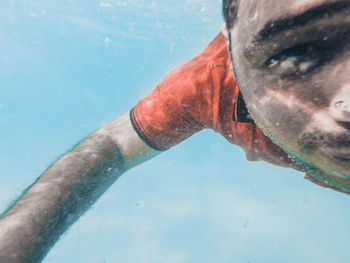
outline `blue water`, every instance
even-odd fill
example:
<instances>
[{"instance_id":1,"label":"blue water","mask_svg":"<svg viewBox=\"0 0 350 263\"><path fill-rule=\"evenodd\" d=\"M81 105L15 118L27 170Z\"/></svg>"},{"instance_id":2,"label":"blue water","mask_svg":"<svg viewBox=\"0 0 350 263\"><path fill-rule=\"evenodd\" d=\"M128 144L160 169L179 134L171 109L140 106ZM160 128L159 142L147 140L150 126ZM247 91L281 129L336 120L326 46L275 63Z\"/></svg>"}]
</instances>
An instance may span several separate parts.
<instances>
[{"instance_id":1,"label":"blue water","mask_svg":"<svg viewBox=\"0 0 350 263\"><path fill-rule=\"evenodd\" d=\"M219 1L201 0L107 0L103 1L63 0L1 0L0 11L0 211L59 156L91 132L130 109L140 99L151 91L171 69L197 55L218 32L222 21ZM255 163L246 161L243 151L227 142L213 131L203 131L180 145L123 175L99 201L60 240L45 259L44 263L63 262L124 262L199 262L279 262L322 262L343 263L349 261L350 223L350 197L312 184L304 180L301 173L259 162Z\"/></svg>"}]
</instances>

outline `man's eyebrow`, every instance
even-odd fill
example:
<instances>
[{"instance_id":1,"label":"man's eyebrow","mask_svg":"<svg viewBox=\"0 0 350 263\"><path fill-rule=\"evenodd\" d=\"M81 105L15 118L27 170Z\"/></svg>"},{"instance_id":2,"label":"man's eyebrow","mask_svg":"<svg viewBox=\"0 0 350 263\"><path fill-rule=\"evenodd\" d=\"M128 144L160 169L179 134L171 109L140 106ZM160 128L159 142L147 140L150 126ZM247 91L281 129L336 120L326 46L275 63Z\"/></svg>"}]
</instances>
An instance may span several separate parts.
<instances>
[{"instance_id":1,"label":"man's eyebrow","mask_svg":"<svg viewBox=\"0 0 350 263\"><path fill-rule=\"evenodd\" d=\"M266 23L262 30L259 31L256 38L257 41L262 41L272 37L280 33L291 29L297 26L301 26L313 20L322 18L326 16L331 16L340 13L346 9L350 8L350 3L347 1L339 1L334 3L326 3L320 6L315 7L308 10L301 14L300 14L286 18L278 19L274 21L270 21Z\"/></svg>"}]
</instances>

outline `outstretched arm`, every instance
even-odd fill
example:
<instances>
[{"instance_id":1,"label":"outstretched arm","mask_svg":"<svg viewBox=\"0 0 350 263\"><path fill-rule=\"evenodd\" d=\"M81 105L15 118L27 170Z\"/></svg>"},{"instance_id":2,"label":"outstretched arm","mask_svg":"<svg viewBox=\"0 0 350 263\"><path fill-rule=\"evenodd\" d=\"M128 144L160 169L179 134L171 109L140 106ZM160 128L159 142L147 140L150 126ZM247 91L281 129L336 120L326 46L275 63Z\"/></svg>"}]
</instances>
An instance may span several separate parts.
<instances>
[{"instance_id":1,"label":"outstretched arm","mask_svg":"<svg viewBox=\"0 0 350 263\"><path fill-rule=\"evenodd\" d=\"M104 193L123 172L157 155L158 151L152 149L141 140L133 129L128 112L89 136L82 142L52 165L23 195L17 203L5 212L0 222L0 262L4 263L39 262L64 232Z\"/></svg>"}]
</instances>

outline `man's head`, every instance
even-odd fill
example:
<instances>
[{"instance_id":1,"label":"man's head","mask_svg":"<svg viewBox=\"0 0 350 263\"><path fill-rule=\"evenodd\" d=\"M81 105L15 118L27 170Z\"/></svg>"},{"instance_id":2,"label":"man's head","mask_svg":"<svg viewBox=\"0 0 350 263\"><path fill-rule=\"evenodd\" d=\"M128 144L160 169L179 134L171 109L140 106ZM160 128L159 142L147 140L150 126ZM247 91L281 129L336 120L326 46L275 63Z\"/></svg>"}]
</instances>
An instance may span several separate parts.
<instances>
[{"instance_id":1,"label":"man's head","mask_svg":"<svg viewBox=\"0 0 350 263\"><path fill-rule=\"evenodd\" d=\"M287 152L316 179L350 192L350 0L224 0L224 14L226 21L230 54L236 79L242 92L248 109L254 120L264 133Z\"/></svg>"}]
</instances>

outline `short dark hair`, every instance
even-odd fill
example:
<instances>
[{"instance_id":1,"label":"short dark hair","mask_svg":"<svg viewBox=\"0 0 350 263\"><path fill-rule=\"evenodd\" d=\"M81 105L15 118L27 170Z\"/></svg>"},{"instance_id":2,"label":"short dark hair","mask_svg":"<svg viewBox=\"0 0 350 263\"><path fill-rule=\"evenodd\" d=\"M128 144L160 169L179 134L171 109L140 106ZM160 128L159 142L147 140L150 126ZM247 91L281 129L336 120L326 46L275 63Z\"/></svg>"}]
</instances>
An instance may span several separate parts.
<instances>
[{"instance_id":1,"label":"short dark hair","mask_svg":"<svg viewBox=\"0 0 350 263\"><path fill-rule=\"evenodd\" d=\"M223 8L222 10L225 21L228 29L232 28L237 18L238 5L238 1L240 0L223 0Z\"/></svg>"}]
</instances>

